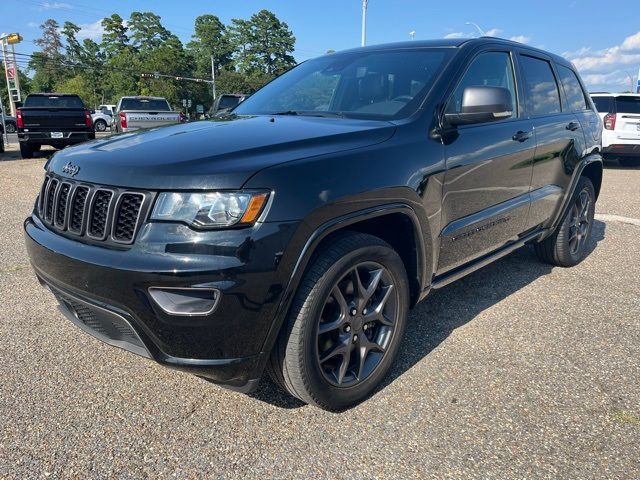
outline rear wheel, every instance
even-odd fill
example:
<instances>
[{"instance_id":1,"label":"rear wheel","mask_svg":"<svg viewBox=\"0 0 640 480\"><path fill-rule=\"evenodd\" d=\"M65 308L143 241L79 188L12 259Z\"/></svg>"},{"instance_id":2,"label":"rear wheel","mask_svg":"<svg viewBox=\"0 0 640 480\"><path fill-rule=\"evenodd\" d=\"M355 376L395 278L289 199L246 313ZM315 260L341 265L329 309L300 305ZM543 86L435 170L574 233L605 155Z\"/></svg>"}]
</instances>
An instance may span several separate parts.
<instances>
[{"instance_id":1,"label":"rear wheel","mask_svg":"<svg viewBox=\"0 0 640 480\"><path fill-rule=\"evenodd\" d=\"M401 258L387 243L376 237L366 234L352 233L337 238L323 248L313 261L296 294L290 315L271 356L269 368L272 377L291 394L305 402L330 410L340 410L355 404L368 396L386 375L397 353L405 328L409 300L407 275Z\"/></svg>"},{"instance_id":2,"label":"rear wheel","mask_svg":"<svg viewBox=\"0 0 640 480\"><path fill-rule=\"evenodd\" d=\"M623 166L631 167L640 166L640 157L621 157L623 158L619 158L619 163Z\"/></svg>"},{"instance_id":3,"label":"rear wheel","mask_svg":"<svg viewBox=\"0 0 640 480\"><path fill-rule=\"evenodd\" d=\"M20 147L20 152L23 159L28 159L33 158L33 154L34 152L33 148L29 145L21 142L19 145Z\"/></svg>"},{"instance_id":4,"label":"rear wheel","mask_svg":"<svg viewBox=\"0 0 640 480\"><path fill-rule=\"evenodd\" d=\"M94 124L95 131L99 132L103 132L106 131L107 125L105 121L103 120L96 120L96 121Z\"/></svg>"},{"instance_id":5,"label":"rear wheel","mask_svg":"<svg viewBox=\"0 0 640 480\"><path fill-rule=\"evenodd\" d=\"M570 267L576 265L586 257L594 219L595 207L595 191L592 183L587 177L581 177L569 208L562 219L555 232L549 237L541 242L534 245L537 256L543 261L550 264L565 267Z\"/></svg>"},{"instance_id":6,"label":"rear wheel","mask_svg":"<svg viewBox=\"0 0 640 480\"><path fill-rule=\"evenodd\" d=\"M16 124L12 122L7 122L6 125L6 132L9 134L15 133L16 131Z\"/></svg>"}]
</instances>

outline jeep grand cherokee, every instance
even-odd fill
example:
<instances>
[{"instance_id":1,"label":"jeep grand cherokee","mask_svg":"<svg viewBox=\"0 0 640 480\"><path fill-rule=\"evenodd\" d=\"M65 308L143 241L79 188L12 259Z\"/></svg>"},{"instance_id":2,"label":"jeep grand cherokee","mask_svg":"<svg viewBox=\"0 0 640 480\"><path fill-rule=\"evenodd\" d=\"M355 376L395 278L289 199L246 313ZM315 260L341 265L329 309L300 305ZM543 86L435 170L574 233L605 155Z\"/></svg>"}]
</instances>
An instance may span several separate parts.
<instances>
[{"instance_id":1,"label":"jeep grand cherokee","mask_svg":"<svg viewBox=\"0 0 640 480\"><path fill-rule=\"evenodd\" d=\"M37 277L52 291L69 320L105 342L244 392L253 389L266 369L285 390L304 401L331 410L343 409L367 397L386 375L400 347L409 309L429 293L525 245L532 244L541 260L565 268L579 263L587 253L602 173L600 149L601 122L574 67L561 57L509 41L487 38L402 43L361 48L306 61L261 89L225 118L120 135L59 151L46 166L45 178L32 215L25 222L27 248Z\"/></svg>"}]
</instances>

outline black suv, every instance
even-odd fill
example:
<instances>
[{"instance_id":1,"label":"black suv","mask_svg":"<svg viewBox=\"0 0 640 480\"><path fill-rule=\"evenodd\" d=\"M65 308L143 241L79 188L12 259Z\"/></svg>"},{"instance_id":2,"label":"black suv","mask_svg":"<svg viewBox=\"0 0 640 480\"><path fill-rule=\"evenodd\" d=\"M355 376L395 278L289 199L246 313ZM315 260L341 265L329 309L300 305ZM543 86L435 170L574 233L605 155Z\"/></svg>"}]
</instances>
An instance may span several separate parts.
<instances>
[{"instance_id":1,"label":"black suv","mask_svg":"<svg viewBox=\"0 0 640 480\"><path fill-rule=\"evenodd\" d=\"M369 47L328 55L302 63L245 100L227 118L121 135L59 151L46 166L45 180L33 213L25 222L27 248L38 279L52 291L70 320L99 339L172 367L199 375L244 392L254 388L266 368L284 389L303 401L328 409L343 409L366 397L385 376L399 349L409 309L429 293L529 243L544 262L566 267L579 263L587 252L602 175L600 148L601 122L573 66L562 58L509 41L485 39L402 43Z\"/></svg>"}]
</instances>

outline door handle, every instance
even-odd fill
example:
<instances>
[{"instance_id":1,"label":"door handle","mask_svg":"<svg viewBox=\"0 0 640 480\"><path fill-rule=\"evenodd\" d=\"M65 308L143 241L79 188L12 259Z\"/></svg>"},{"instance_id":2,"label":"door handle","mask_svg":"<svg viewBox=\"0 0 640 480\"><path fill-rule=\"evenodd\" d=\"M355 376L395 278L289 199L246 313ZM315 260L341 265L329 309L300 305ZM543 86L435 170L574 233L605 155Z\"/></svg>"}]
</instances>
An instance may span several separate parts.
<instances>
[{"instance_id":1,"label":"door handle","mask_svg":"<svg viewBox=\"0 0 640 480\"><path fill-rule=\"evenodd\" d=\"M532 131L518 131L512 136L512 140L516 141L523 142L532 137L533 133Z\"/></svg>"},{"instance_id":2,"label":"door handle","mask_svg":"<svg viewBox=\"0 0 640 480\"><path fill-rule=\"evenodd\" d=\"M573 122L572 120L566 127L567 130L574 131L578 130L581 127L579 123L577 122Z\"/></svg>"}]
</instances>

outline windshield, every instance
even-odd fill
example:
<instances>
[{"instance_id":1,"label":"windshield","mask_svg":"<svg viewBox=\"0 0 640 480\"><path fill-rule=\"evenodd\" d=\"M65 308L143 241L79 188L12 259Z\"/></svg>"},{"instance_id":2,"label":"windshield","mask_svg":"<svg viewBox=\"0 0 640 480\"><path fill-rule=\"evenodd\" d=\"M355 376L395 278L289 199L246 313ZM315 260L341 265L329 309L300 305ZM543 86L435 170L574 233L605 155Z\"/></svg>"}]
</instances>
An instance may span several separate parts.
<instances>
[{"instance_id":1,"label":"windshield","mask_svg":"<svg viewBox=\"0 0 640 480\"><path fill-rule=\"evenodd\" d=\"M157 111L171 111L167 101L163 99L135 98L123 98L121 106L121 110L134 110Z\"/></svg>"},{"instance_id":2,"label":"windshield","mask_svg":"<svg viewBox=\"0 0 640 480\"><path fill-rule=\"evenodd\" d=\"M221 97L218 105L218 109L230 109L236 106L240 101L240 97L232 96L228 95L230 96L223 96Z\"/></svg>"},{"instance_id":3,"label":"windshield","mask_svg":"<svg viewBox=\"0 0 640 480\"><path fill-rule=\"evenodd\" d=\"M39 95L29 96L25 99L24 107L49 108L71 108L84 109L85 107L82 101L78 96L70 95L51 95L49 96Z\"/></svg>"},{"instance_id":4,"label":"windshield","mask_svg":"<svg viewBox=\"0 0 640 480\"><path fill-rule=\"evenodd\" d=\"M323 116L336 115L354 118L387 119L403 118L416 111L445 62L454 54L454 49L423 48L411 50L392 50L336 54L331 54L305 62L284 74L248 98L235 109L234 113L241 115L264 114L298 114Z\"/></svg>"}]
</instances>

